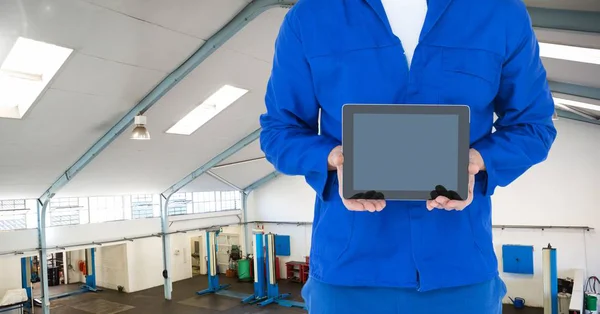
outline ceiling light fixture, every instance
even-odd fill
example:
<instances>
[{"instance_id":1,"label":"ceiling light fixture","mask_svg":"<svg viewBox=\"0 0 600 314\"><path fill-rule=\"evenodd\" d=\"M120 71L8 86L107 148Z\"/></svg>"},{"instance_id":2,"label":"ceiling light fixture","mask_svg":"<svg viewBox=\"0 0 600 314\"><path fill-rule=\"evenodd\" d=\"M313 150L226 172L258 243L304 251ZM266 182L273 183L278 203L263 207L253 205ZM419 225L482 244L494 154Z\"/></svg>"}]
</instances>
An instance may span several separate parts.
<instances>
[{"instance_id":1,"label":"ceiling light fixture","mask_svg":"<svg viewBox=\"0 0 600 314\"><path fill-rule=\"evenodd\" d=\"M165 132L171 134L190 135L203 125L213 118L222 111L240 98L248 92L248 90L235 87L229 85L225 85L219 89L169 129Z\"/></svg>"},{"instance_id":2,"label":"ceiling light fixture","mask_svg":"<svg viewBox=\"0 0 600 314\"><path fill-rule=\"evenodd\" d=\"M8 118L21 119L39 97L44 89L74 50L46 43L25 38L19 37L10 51L8 55L0 67L0 118Z\"/></svg>"},{"instance_id":3,"label":"ceiling light fixture","mask_svg":"<svg viewBox=\"0 0 600 314\"><path fill-rule=\"evenodd\" d=\"M151 138L149 133L145 125L146 125L147 120L145 116L139 115L135 117L135 126L132 132L131 139L136 140L150 140Z\"/></svg>"},{"instance_id":4,"label":"ceiling light fixture","mask_svg":"<svg viewBox=\"0 0 600 314\"><path fill-rule=\"evenodd\" d=\"M600 65L600 50L596 49L572 46L556 44L546 43L539 43L540 51L540 56L548 58L565 60L570 61L586 63Z\"/></svg>"}]
</instances>

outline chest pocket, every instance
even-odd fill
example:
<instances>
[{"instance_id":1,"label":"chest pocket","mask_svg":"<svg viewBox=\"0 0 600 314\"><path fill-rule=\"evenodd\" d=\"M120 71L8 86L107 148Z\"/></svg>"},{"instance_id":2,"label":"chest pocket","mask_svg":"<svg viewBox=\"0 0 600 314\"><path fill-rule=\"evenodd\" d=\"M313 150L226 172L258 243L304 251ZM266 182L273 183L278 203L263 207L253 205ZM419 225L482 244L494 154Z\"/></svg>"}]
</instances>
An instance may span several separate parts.
<instances>
[{"instance_id":1,"label":"chest pocket","mask_svg":"<svg viewBox=\"0 0 600 314\"><path fill-rule=\"evenodd\" d=\"M454 104L462 104L469 105L472 111L487 110L498 92L500 81L502 66L502 60L500 56L494 53L483 50L476 49L443 47L442 50L442 67L445 84L441 94L442 101Z\"/></svg>"}]
</instances>

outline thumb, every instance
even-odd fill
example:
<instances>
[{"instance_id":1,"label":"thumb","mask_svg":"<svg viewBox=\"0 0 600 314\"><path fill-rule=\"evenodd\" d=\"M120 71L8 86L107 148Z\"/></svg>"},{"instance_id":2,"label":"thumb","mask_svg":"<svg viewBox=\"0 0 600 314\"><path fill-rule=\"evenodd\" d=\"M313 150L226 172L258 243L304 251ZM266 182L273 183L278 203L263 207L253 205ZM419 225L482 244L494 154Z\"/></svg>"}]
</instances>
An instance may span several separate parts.
<instances>
[{"instance_id":1,"label":"thumb","mask_svg":"<svg viewBox=\"0 0 600 314\"><path fill-rule=\"evenodd\" d=\"M468 171L470 175L476 175L481 170L479 166L473 163L470 163L468 167Z\"/></svg>"},{"instance_id":2,"label":"thumb","mask_svg":"<svg viewBox=\"0 0 600 314\"><path fill-rule=\"evenodd\" d=\"M341 147L338 146L332 150L328 158L328 162L330 166L334 168L338 168L343 165L344 160L343 155L341 148Z\"/></svg>"},{"instance_id":3,"label":"thumb","mask_svg":"<svg viewBox=\"0 0 600 314\"><path fill-rule=\"evenodd\" d=\"M342 152L341 151L337 151L336 153L335 151L332 157L332 163L335 167L339 167L338 168L342 166L344 162L344 157Z\"/></svg>"}]
</instances>

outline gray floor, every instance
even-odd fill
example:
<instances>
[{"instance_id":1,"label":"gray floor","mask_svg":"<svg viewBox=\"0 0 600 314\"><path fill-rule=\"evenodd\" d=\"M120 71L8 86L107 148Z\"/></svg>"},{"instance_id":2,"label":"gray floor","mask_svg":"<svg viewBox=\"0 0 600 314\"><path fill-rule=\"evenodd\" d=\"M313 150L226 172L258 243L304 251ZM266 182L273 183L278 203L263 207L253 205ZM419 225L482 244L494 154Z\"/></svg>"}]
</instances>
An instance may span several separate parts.
<instances>
[{"instance_id":1,"label":"gray floor","mask_svg":"<svg viewBox=\"0 0 600 314\"><path fill-rule=\"evenodd\" d=\"M174 283L173 300L169 302L163 300L163 291L162 286L130 294L107 290L97 293L88 293L51 301L51 309L53 314L114 314L118 313L131 314L160 314L164 313L175 314L280 314L306 313L302 309L285 308L275 305L271 305L263 308L252 305L241 305L238 299L218 295L198 296L194 292L205 288L207 284L206 277L201 276ZM280 292L292 292L292 300L302 301L299 295L301 284L280 281ZM239 283L228 278L222 278L220 283L229 283L233 285L229 290L244 293L251 293L253 288L251 283ZM539 309L530 309L516 310L508 306L504 309L503 314L540 314L544 312ZM58 291L73 288L69 286L59 287L51 290Z\"/></svg>"}]
</instances>

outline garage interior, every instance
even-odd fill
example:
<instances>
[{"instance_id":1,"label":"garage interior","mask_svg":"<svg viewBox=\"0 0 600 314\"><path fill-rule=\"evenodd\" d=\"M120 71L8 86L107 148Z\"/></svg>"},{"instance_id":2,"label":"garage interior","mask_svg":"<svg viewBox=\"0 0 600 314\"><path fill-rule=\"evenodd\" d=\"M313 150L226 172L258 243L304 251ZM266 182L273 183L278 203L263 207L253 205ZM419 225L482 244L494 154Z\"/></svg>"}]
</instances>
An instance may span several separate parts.
<instances>
[{"instance_id":1,"label":"garage interior","mask_svg":"<svg viewBox=\"0 0 600 314\"><path fill-rule=\"evenodd\" d=\"M310 248L315 194L302 177L280 175L266 159L259 146L259 115L264 112L265 87L271 71L275 39L282 21L295 0L148 0L3 0L0 4L0 216L0 313L194 313L305 313L300 292L309 275ZM503 313L544 313L545 251L549 244L555 249L557 279L550 283L559 290L553 296L560 314L585 313L599 295L600 239L596 230L600 220L596 195L600 182L600 6L597 0L525 0L539 41L541 53L555 101L558 136L547 160L493 195L493 233L500 274L508 289ZM256 294L256 282L276 287L286 297L264 305L241 301ZM205 110L210 114L197 126L189 123ZM256 249L262 240L266 253Z\"/></svg>"}]
</instances>

